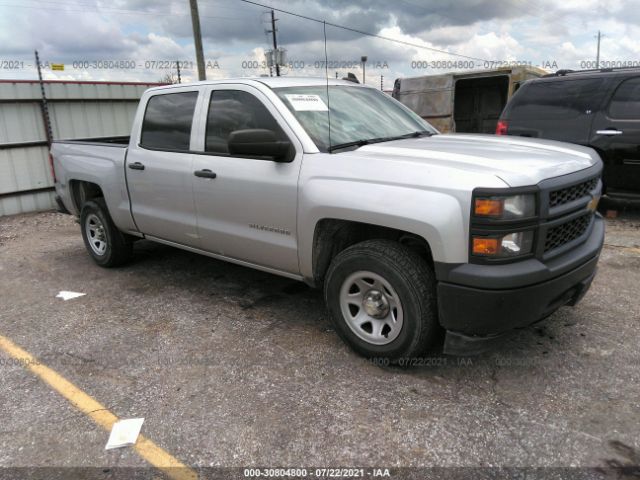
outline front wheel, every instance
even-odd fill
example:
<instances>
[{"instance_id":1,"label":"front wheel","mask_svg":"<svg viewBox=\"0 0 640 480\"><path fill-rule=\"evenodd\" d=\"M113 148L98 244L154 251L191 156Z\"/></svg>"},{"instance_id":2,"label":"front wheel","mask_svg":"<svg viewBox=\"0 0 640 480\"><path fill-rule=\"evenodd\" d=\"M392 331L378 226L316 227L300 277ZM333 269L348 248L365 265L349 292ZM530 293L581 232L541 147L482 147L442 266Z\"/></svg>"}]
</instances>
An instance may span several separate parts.
<instances>
[{"instance_id":1,"label":"front wheel","mask_svg":"<svg viewBox=\"0 0 640 480\"><path fill-rule=\"evenodd\" d=\"M382 357L393 361L418 357L430 347L438 335L439 328L438 324L434 273L424 259L416 252L396 242L388 240L369 240L345 249L333 259L326 276L324 290L326 303L337 332L355 351L369 358Z\"/></svg>"},{"instance_id":2,"label":"front wheel","mask_svg":"<svg viewBox=\"0 0 640 480\"><path fill-rule=\"evenodd\" d=\"M87 202L82 207L80 221L83 239L87 250L97 264L104 267L114 267L126 263L132 255L132 243L124 234L117 229L110 216L103 198L98 198Z\"/></svg>"}]
</instances>

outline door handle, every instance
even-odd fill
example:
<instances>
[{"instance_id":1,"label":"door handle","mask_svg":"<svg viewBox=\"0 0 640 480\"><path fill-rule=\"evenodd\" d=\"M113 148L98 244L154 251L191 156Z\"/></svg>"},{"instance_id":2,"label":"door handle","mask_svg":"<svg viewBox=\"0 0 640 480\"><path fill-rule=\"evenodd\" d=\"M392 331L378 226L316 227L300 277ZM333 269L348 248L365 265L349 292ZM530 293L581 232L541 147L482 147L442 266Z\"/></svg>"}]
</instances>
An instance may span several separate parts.
<instances>
[{"instance_id":1,"label":"door handle","mask_svg":"<svg viewBox=\"0 0 640 480\"><path fill-rule=\"evenodd\" d=\"M129 163L128 166L129 168L135 170L144 170L145 168L144 164L143 164L139 162Z\"/></svg>"},{"instance_id":2,"label":"door handle","mask_svg":"<svg viewBox=\"0 0 640 480\"><path fill-rule=\"evenodd\" d=\"M202 169L204 170L199 170L194 172L194 176L204 178L209 178L213 179L217 177L217 174L213 172L209 169Z\"/></svg>"},{"instance_id":3,"label":"door handle","mask_svg":"<svg viewBox=\"0 0 640 480\"><path fill-rule=\"evenodd\" d=\"M609 136L622 135L623 131L615 129L606 129L602 130L597 130L595 134Z\"/></svg>"}]
</instances>

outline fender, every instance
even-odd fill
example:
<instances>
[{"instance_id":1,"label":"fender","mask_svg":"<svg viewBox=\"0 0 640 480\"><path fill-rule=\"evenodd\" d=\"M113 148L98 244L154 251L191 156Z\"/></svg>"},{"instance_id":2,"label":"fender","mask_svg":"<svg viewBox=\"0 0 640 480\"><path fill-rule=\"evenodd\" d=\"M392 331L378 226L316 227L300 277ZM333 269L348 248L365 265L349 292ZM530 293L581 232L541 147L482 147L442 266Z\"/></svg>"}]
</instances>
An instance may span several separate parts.
<instances>
[{"instance_id":1,"label":"fender","mask_svg":"<svg viewBox=\"0 0 640 480\"><path fill-rule=\"evenodd\" d=\"M456 263L466 262L468 253L468 222L464 214L468 209L470 198L468 194L459 199L450 194L400 185L377 183L369 183L327 178L314 178L305 183L301 191L298 216L299 256L301 274L306 278L313 278L313 244L316 227L319 221L327 218L365 223L409 232L424 238L430 246L434 261Z\"/></svg>"}]
</instances>

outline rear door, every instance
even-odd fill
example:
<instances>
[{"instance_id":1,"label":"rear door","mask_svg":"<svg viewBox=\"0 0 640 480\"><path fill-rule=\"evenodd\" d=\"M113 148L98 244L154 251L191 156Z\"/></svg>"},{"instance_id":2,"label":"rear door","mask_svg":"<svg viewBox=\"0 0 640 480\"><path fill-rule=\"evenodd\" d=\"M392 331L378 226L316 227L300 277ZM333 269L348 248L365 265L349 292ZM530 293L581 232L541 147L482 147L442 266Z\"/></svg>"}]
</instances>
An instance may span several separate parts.
<instances>
[{"instance_id":1,"label":"rear door","mask_svg":"<svg viewBox=\"0 0 640 480\"><path fill-rule=\"evenodd\" d=\"M509 102L501 118L507 122L507 134L528 137L549 139L570 142L584 145L588 145L594 113L600 109L604 98L604 89L605 79L601 77L591 78L558 78L528 82L522 86Z\"/></svg>"},{"instance_id":2,"label":"rear door","mask_svg":"<svg viewBox=\"0 0 640 480\"><path fill-rule=\"evenodd\" d=\"M134 144L133 140L128 153L126 163L126 173L133 217L139 230L146 235L190 246L199 246L192 184L193 178L193 155L190 151L194 115L199 93L193 89L181 89L177 91L171 90L153 95L149 98L142 121L142 127Z\"/></svg>"},{"instance_id":3,"label":"rear door","mask_svg":"<svg viewBox=\"0 0 640 480\"><path fill-rule=\"evenodd\" d=\"M207 90L201 116L206 128L201 146L202 154L195 156L193 172L210 172L209 176L194 176L193 180L198 220L198 230L205 250L246 262L291 273L298 274L296 222L297 210L297 188L302 156L302 146L269 99L256 88L244 85L215 85ZM290 141L294 148L289 163L230 155L227 143L230 132L243 129L272 129L280 139Z\"/></svg>"},{"instance_id":4,"label":"rear door","mask_svg":"<svg viewBox=\"0 0 640 480\"><path fill-rule=\"evenodd\" d=\"M592 137L592 145L600 151L605 164L604 175L605 185L609 194L640 193L640 76L624 79L616 88L606 108L599 112L593 126Z\"/></svg>"},{"instance_id":5,"label":"rear door","mask_svg":"<svg viewBox=\"0 0 640 480\"><path fill-rule=\"evenodd\" d=\"M500 115L507 101L509 78L506 74L479 78L461 79L457 80L455 85L454 108L455 131L459 133L494 133Z\"/></svg>"}]
</instances>

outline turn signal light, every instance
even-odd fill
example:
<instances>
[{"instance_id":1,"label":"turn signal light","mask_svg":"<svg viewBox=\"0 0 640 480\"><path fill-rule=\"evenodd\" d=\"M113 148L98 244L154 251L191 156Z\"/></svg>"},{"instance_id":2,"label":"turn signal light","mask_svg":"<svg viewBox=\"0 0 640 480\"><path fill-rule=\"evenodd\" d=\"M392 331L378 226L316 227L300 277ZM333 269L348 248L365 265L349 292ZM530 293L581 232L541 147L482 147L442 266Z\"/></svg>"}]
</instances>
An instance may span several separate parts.
<instances>
[{"instance_id":1,"label":"turn signal light","mask_svg":"<svg viewBox=\"0 0 640 480\"><path fill-rule=\"evenodd\" d=\"M520 231L504 234L500 236L477 235L472 236L472 254L476 256L487 257L492 257L498 259L512 258L532 253L533 247L534 234L533 230Z\"/></svg>"},{"instance_id":2,"label":"turn signal light","mask_svg":"<svg viewBox=\"0 0 640 480\"><path fill-rule=\"evenodd\" d=\"M496 238L482 237L473 237L473 244L472 246L473 254L478 255L495 255L499 252L500 246L500 239Z\"/></svg>"},{"instance_id":3,"label":"turn signal light","mask_svg":"<svg viewBox=\"0 0 640 480\"><path fill-rule=\"evenodd\" d=\"M502 216L504 208L504 199L480 198L475 198L474 214L478 216L485 216L498 217Z\"/></svg>"}]
</instances>

